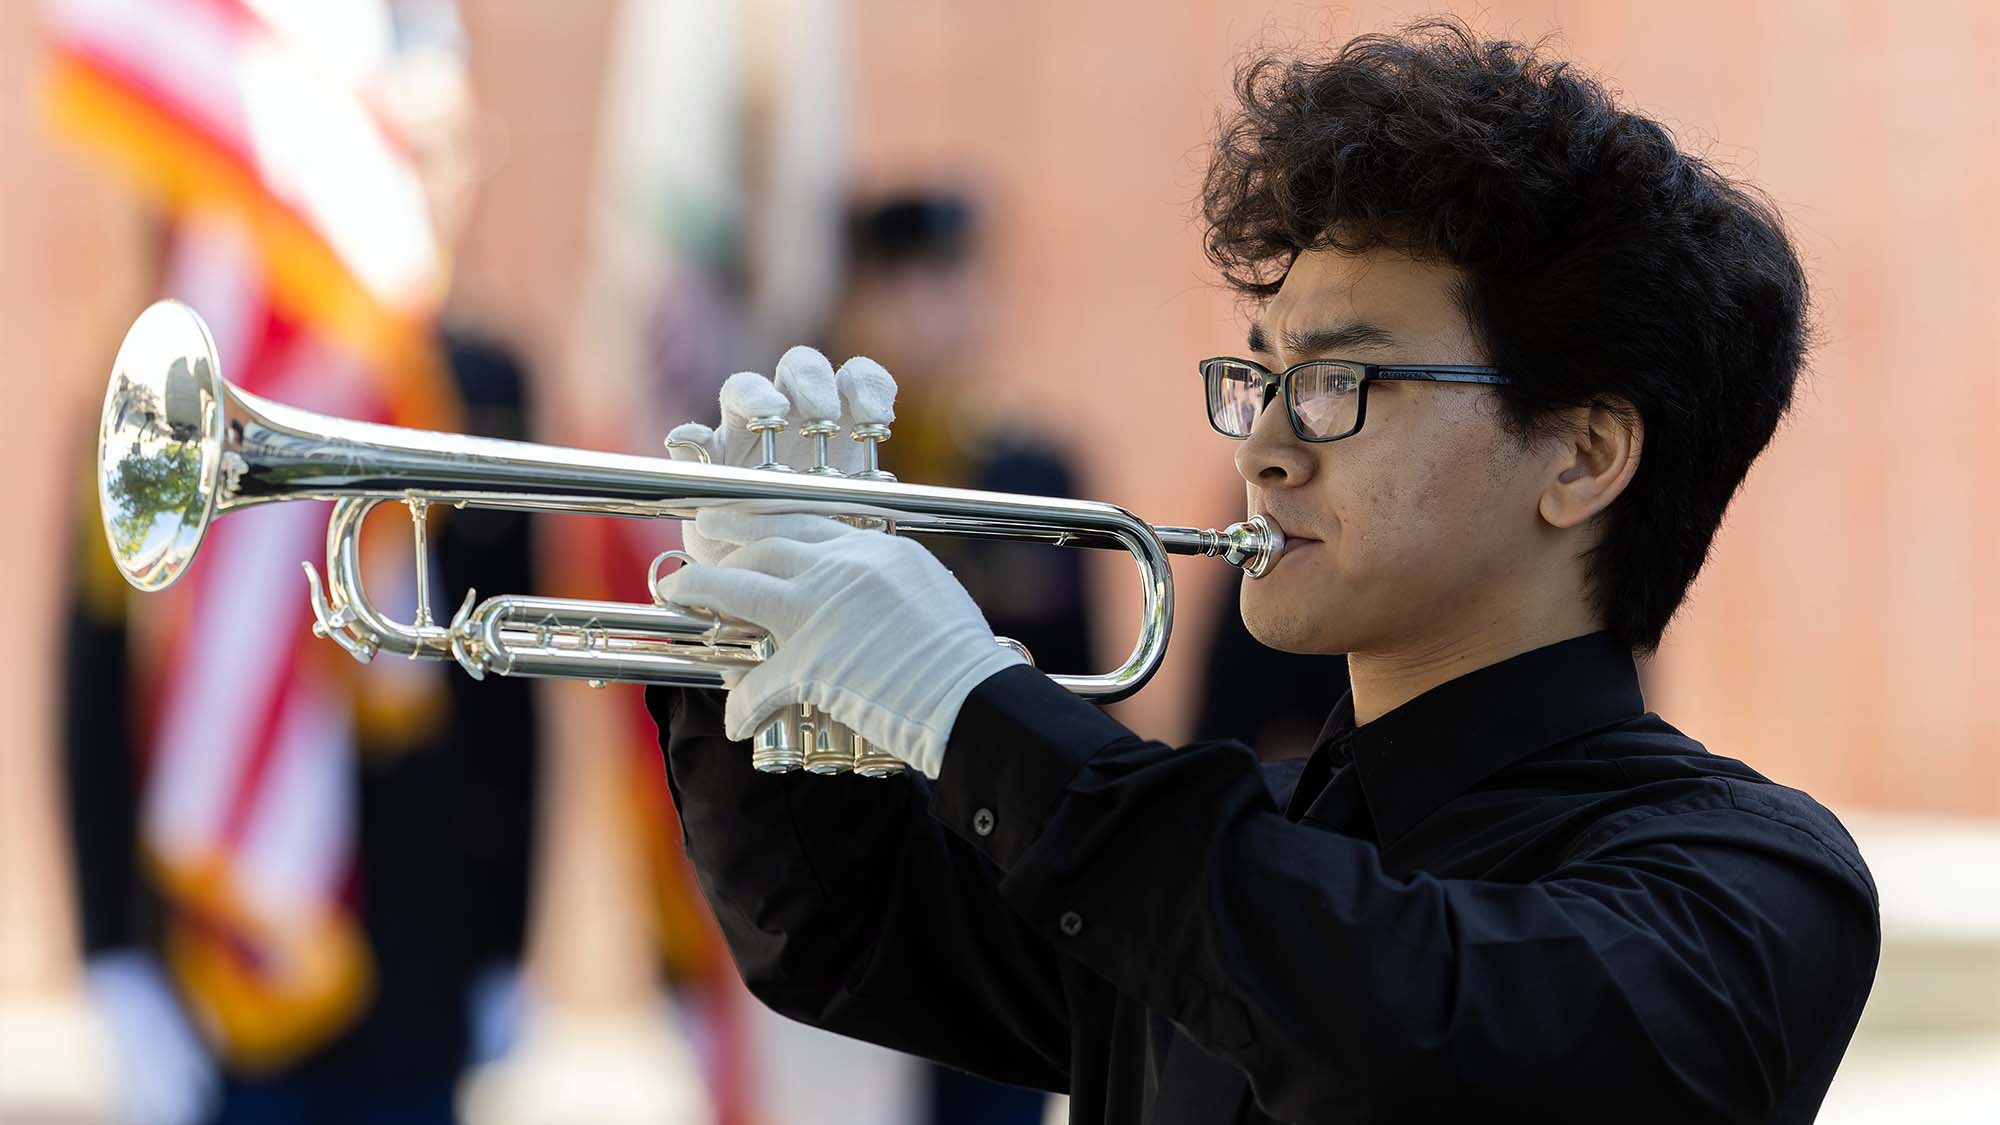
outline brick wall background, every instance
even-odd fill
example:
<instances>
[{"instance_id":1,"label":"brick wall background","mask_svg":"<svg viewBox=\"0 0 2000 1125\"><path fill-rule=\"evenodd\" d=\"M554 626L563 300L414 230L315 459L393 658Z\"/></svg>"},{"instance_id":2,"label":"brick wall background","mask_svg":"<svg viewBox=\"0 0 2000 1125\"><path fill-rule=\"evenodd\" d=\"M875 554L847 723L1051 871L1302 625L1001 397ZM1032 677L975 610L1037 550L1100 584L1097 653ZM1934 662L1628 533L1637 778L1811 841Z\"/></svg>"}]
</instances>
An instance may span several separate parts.
<instances>
[{"instance_id":1,"label":"brick wall background","mask_svg":"<svg viewBox=\"0 0 2000 1125\"><path fill-rule=\"evenodd\" d=\"M1769 189L1796 228L1816 285L1823 342L1797 413L1740 497L1693 599L1652 668L1653 706L1698 737L1836 805L2000 816L2000 759L1993 754L2000 665L1989 655L2000 612L1991 564L2000 516L2000 452L1987 436L2000 415L2000 293L1985 266L2000 256L1991 203L2000 184L2000 10L1976 0L1926 0L1891 7L1784 0L1659 4L1489 0L1473 13L1484 29L1530 39L1561 26L1561 51L1614 81L1633 103ZM1190 361L1240 339L1244 317L1202 262L1191 208L1206 136L1240 46L1259 37L1328 39L1392 23L1417 5L1032 0L1001 4L923 5L857 0L851 9L857 178L866 185L938 178L973 185L991 209L1001 332L978 366L998 382L1003 406L1039 421L1077 452L1089 497L1119 502L1158 522L1227 521L1240 511L1240 485L1195 408ZM32 4L0 9L0 308L12 429L0 446L8 546L0 586L15 622L0 697L16 738L48 741L54 610L83 450L111 352L148 288L135 273L142 225L119 189L41 131L32 98L39 52ZM505 135L504 156L488 179L459 276L459 305L514 339L562 394L588 394L593 373L567 369L602 67L613 20L610 0L534 6L478 0L465 4L484 104ZM1190 723L1196 645L1225 577L1214 563L1184 559L1178 569L1182 640L1157 682L1124 708L1127 721L1172 738ZM1123 561L1107 558L1097 573L1113 615L1105 642L1123 649L1134 613Z\"/></svg>"}]
</instances>

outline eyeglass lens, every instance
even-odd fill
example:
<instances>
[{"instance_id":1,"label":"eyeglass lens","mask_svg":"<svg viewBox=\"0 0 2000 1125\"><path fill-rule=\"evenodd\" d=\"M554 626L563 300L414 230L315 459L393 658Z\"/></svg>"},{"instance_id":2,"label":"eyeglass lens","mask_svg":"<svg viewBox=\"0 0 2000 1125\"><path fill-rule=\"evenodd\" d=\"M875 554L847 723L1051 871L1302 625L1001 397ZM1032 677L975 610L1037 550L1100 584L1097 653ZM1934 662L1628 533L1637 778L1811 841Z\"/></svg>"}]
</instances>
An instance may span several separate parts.
<instances>
[{"instance_id":1,"label":"eyeglass lens","mask_svg":"<svg viewBox=\"0 0 2000 1125\"><path fill-rule=\"evenodd\" d=\"M1263 390L1260 371L1247 365L1225 361L1214 361L1209 364L1205 373L1209 417L1217 430L1232 437L1247 437L1254 426L1256 417L1263 403Z\"/></svg>"},{"instance_id":2,"label":"eyeglass lens","mask_svg":"<svg viewBox=\"0 0 2000 1125\"><path fill-rule=\"evenodd\" d=\"M1345 364L1315 363L1294 370L1289 383L1290 405L1303 437L1313 439L1342 435L1354 429L1359 409L1359 373ZM1231 437L1248 437L1263 406L1263 372L1246 364L1218 360L1208 366L1206 379L1209 415L1216 428Z\"/></svg>"}]
</instances>

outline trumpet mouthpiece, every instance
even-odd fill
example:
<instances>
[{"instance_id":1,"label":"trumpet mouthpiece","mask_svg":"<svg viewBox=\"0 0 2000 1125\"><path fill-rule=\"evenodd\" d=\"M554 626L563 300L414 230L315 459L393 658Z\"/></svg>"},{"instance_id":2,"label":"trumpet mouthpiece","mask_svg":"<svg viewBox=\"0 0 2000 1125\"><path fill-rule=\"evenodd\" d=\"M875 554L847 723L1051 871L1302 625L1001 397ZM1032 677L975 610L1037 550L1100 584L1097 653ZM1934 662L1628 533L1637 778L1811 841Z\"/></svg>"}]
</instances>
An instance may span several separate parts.
<instances>
[{"instance_id":1,"label":"trumpet mouthpiece","mask_svg":"<svg viewBox=\"0 0 2000 1125\"><path fill-rule=\"evenodd\" d=\"M1158 527L1154 530L1169 553L1219 557L1240 568L1251 578L1263 577L1284 553L1286 540L1278 524L1267 515L1260 514L1220 530L1185 527Z\"/></svg>"}]
</instances>

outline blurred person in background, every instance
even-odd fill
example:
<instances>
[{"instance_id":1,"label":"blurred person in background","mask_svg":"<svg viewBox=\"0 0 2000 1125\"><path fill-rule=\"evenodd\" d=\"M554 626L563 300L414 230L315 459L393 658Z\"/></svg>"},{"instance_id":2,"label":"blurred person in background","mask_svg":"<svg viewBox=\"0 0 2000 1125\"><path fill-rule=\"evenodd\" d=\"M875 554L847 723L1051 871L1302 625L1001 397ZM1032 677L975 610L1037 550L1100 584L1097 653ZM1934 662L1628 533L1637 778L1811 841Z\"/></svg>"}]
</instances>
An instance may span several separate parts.
<instances>
[{"instance_id":1,"label":"blurred person in background","mask_svg":"<svg viewBox=\"0 0 2000 1125\"><path fill-rule=\"evenodd\" d=\"M899 375L895 438L882 446L882 466L908 482L1058 497L1077 496L1073 473L1063 457L1041 437L990 409L992 383L979 366L994 313L983 260L978 210L968 197L945 190L889 192L853 205L846 225L845 272L827 342L832 354L870 356ZM1041 667L1081 672L1095 666L1083 554L1024 544L939 541L926 544L964 585L997 633L1025 644ZM925 1071L930 1117L941 1125L1032 1125L1042 1120L1044 1095L988 1081L935 1064Z\"/></svg>"},{"instance_id":2,"label":"blurred person in background","mask_svg":"<svg viewBox=\"0 0 2000 1125\"><path fill-rule=\"evenodd\" d=\"M871 357L897 375L896 435L881 447L882 466L908 482L1057 497L1077 496L1075 473L1047 439L993 408L996 380L980 367L993 317L978 211L968 196L946 191L910 190L884 194L853 206L847 225L846 272L827 339L831 355ZM1083 555L1022 544L971 544L942 540L927 544L968 589L998 633L1022 642L1042 668L1080 672L1093 667L1093 616L1086 601Z\"/></svg>"},{"instance_id":3,"label":"blurred person in background","mask_svg":"<svg viewBox=\"0 0 2000 1125\"><path fill-rule=\"evenodd\" d=\"M365 938L366 975L338 1013L309 1017L290 1031L274 1016L240 1015L230 1034L217 1034L216 1012L254 1013L258 1004L235 973L210 967L177 933L207 924L174 895L160 893L158 860L147 858L139 824L159 729L162 687L147 680L135 651L158 641L161 628L127 619L128 594L103 547L92 505L84 505L68 646L64 727L80 902L92 986L116 1035L128 1118L146 1122L451 1122L456 1081L469 1060L502 1051L513 1028L514 988L525 936L537 766L535 698L529 681L494 678L480 683L433 666L386 660L364 666L303 660L293 677L329 677L345 712L325 734L353 740L350 775L328 780L352 795L323 791L317 798L354 816L355 851L346 892ZM399 48L369 89L369 99L414 162L439 241L455 245L469 215L475 167L472 96L456 14L448 2L393 5ZM432 512L432 587L454 601L464 589L532 590L534 566L525 514L476 509ZM464 429L484 437L527 437L528 381L511 348L455 322L436 330ZM298 327L275 314L252 329L255 348L240 355L246 366L308 348ZM408 585L408 548L400 545L380 570L382 589ZM239 675L224 659L209 675ZM409 532L383 523L384 541Z\"/></svg>"},{"instance_id":4,"label":"blurred person in background","mask_svg":"<svg viewBox=\"0 0 2000 1125\"><path fill-rule=\"evenodd\" d=\"M1880 937L1876 891L1852 840L1830 812L1647 713L1635 666L1676 614L1737 488L1787 412L1808 341L1806 279L1779 216L1758 192L1717 172L1567 63L1443 19L1349 42L1327 58L1262 57L1243 69L1204 184L1207 248L1228 282L1262 302L1246 353L1200 363L1207 418L1235 447L1250 512L1275 516L1291 543L1269 575L1243 585L1241 611L1252 636L1290 651L1348 654L1349 677L1307 761L1266 767L1237 742L1170 747L1130 732L1008 653L953 575L913 542L819 517L705 508L689 528L694 564L660 582L659 595L769 628L777 653L721 692L650 690L689 849L750 988L791 1017L1019 1084L1069 1092L1079 1122L1399 1121L1493 1111L1535 1120L1812 1121L1872 984ZM740 374L724 387L717 460L754 449L746 419L839 394L848 418L878 414L893 382L872 363L831 364L795 350L770 382ZM800 701L821 708L911 767L895 780L757 774L743 739Z\"/></svg>"}]
</instances>

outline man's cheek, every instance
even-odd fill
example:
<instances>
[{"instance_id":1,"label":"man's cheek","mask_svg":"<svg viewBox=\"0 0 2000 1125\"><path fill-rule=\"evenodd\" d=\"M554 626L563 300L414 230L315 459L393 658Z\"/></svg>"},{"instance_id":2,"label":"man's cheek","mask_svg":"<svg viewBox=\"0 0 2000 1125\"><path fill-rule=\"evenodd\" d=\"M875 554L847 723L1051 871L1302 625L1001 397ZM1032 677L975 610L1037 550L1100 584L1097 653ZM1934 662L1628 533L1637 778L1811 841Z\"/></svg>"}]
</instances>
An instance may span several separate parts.
<instances>
[{"instance_id":1,"label":"man's cheek","mask_svg":"<svg viewBox=\"0 0 2000 1125\"><path fill-rule=\"evenodd\" d=\"M1323 562L1325 569L1350 585L1366 585L1374 581L1386 571L1393 570L1396 539L1396 529L1392 521L1385 521L1371 512L1342 526L1338 537L1319 553L1326 556Z\"/></svg>"}]
</instances>

